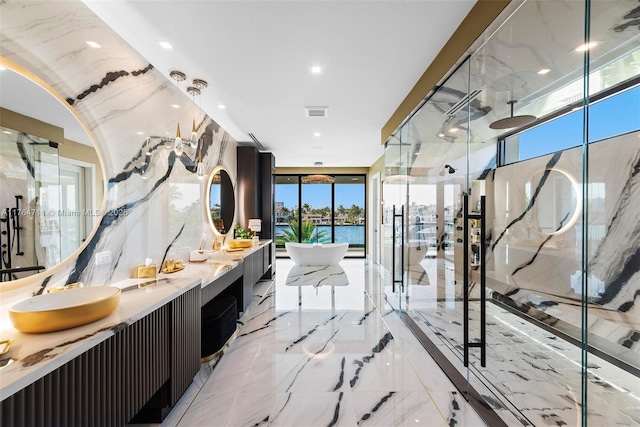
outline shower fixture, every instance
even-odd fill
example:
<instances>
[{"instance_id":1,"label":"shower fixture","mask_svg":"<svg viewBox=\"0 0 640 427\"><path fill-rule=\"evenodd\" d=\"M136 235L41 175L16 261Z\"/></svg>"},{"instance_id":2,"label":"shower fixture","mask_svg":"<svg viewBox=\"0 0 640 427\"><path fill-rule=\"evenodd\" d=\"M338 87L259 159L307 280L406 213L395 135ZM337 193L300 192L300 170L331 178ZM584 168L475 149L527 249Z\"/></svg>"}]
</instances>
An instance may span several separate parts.
<instances>
[{"instance_id":1,"label":"shower fixture","mask_svg":"<svg viewBox=\"0 0 640 427\"><path fill-rule=\"evenodd\" d=\"M450 174L452 174L456 172L456 170L451 166L447 164L443 167L443 168L439 173L440 176L444 176L448 170L449 175Z\"/></svg>"},{"instance_id":2,"label":"shower fixture","mask_svg":"<svg viewBox=\"0 0 640 427\"><path fill-rule=\"evenodd\" d=\"M531 115L522 115L514 116L514 104L518 101L512 100L507 102L510 106L511 113L510 117L504 118L493 122L488 126L492 129L507 129L524 126L529 124L535 121L538 117Z\"/></svg>"}]
</instances>

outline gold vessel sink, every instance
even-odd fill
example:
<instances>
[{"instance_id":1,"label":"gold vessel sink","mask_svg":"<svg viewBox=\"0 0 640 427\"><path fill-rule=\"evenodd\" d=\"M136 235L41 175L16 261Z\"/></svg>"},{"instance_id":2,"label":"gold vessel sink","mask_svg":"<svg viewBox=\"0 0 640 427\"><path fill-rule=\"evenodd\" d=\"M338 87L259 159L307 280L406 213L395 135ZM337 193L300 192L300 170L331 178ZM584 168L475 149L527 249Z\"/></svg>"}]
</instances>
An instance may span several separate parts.
<instances>
[{"instance_id":1,"label":"gold vessel sink","mask_svg":"<svg viewBox=\"0 0 640 427\"><path fill-rule=\"evenodd\" d=\"M33 297L16 303L9 311L10 319L16 329L22 332L35 333L52 332L72 328L93 322L109 315L117 308L120 300L121 291L118 287L106 286L96 286L92 287L75 288L59 292L45 294Z\"/></svg>"},{"instance_id":2,"label":"gold vessel sink","mask_svg":"<svg viewBox=\"0 0 640 427\"><path fill-rule=\"evenodd\" d=\"M229 248L233 249L244 248L248 248L252 247L253 243L253 239L234 239L236 240L231 240L227 241Z\"/></svg>"}]
</instances>

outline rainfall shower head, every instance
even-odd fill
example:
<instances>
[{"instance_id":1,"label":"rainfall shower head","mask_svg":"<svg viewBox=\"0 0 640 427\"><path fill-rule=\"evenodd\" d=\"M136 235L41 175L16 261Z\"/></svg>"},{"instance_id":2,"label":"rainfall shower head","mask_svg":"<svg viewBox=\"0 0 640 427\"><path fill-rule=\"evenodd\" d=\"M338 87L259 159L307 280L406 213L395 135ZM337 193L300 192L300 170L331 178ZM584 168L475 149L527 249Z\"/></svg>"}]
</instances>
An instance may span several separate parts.
<instances>
[{"instance_id":1,"label":"rainfall shower head","mask_svg":"<svg viewBox=\"0 0 640 427\"><path fill-rule=\"evenodd\" d=\"M532 115L522 115L514 116L514 104L518 101L512 100L507 103L510 104L511 113L510 117L504 118L493 122L488 126L492 129L507 129L524 126L531 123L537 119L537 117Z\"/></svg>"}]
</instances>

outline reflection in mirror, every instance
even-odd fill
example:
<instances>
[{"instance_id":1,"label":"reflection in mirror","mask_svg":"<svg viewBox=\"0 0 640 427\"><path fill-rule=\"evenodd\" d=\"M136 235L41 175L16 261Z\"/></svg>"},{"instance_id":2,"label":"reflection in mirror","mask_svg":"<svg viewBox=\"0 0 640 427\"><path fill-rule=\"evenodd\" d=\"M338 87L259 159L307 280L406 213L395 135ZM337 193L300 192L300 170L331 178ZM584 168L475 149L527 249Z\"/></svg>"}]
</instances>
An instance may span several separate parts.
<instances>
[{"instance_id":1,"label":"reflection in mirror","mask_svg":"<svg viewBox=\"0 0 640 427\"><path fill-rule=\"evenodd\" d=\"M536 199L525 217L531 229L542 235L562 234L574 225L580 214L580 198L578 193L579 189L575 178L567 172L557 169L550 169L536 173L525 185L525 192L528 206L534 194Z\"/></svg>"},{"instance_id":2,"label":"reflection in mirror","mask_svg":"<svg viewBox=\"0 0 640 427\"><path fill-rule=\"evenodd\" d=\"M98 156L92 146L92 140L62 98L19 72L8 68L0 71L0 196L0 282L7 282L33 275L55 266L75 252L88 237L100 214L95 205L97 187L95 178L96 169L100 170Z\"/></svg>"},{"instance_id":3,"label":"reflection in mirror","mask_svg":"<svg viewBox=\"0 0 640 427\"><path fill-rule=\"evenodd\" d=\"M207 189L207 203L209 215L209 221L215 233L224 236L228 234L233 228L233 221L235 213L235 199L233 185L230 177L227 171L221 167L216 167L209 177Z\"/></svg>"}]
</instances>

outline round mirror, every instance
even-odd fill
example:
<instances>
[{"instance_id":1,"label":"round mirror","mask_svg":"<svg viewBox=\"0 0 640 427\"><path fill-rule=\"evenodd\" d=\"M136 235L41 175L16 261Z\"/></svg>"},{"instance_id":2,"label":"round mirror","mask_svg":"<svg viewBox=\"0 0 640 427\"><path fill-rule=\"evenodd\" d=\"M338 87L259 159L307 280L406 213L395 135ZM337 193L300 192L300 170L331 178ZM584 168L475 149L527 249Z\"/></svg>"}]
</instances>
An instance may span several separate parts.
<instances>
[{"instance_id":1,"label":"round mirror","mask_svg":"<svg viewBox=\"0 0 640 427\"><path fill-rule=\"evenodd\" d=\"M215 233L222 236L226 236L233 228L233 221L235 213L235 201L234 190L231 178L226 169L218 165L213 171L209 177L206 193L206 203L208 214L209 222Z\"/></svg>"},{"instance_id":2,"label":"round mirror","mask_svg":"<svg viewBox=\"0 0 640 427\"><path fill-rule=\"evenodd\" d=\"M0 282L12 282L18 284L36 274L44 275L54 273L50 269L69 259L87 244L100 218L104 181L99 154L78 115L58 93L36 76L5 58L0 58L3 68L0 72L0 189Z\"/></svg>"},{"instance_id":3,"label":"round mirror","mask_svg":"<svg viewBox=\"0 0 640 427\"><path fill-rule=\"evenodd\" d=\"M530 210L525 217L530 227L541 235L562 234L572 227L580 215L581 207L581 199L579 193L579 188L576 180L571 174L559 169L548 169L537 173L526 183L525 190L529 204L533 196L535 200Z\"/></svg>"}]
</instances>

